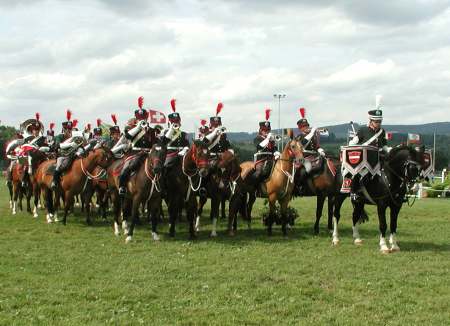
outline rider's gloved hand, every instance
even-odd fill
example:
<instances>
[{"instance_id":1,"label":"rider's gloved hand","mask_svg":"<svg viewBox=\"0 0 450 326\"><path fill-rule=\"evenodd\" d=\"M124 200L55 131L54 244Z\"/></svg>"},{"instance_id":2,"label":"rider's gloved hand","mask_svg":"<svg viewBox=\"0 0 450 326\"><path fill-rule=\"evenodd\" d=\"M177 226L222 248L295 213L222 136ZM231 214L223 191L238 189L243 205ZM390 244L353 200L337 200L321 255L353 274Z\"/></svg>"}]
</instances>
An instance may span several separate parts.
<instances>
[{"instance_id":1,"label":"rider's gloved hand","mask_svg":"<svg viewBox=\"0 0 450 326\"><path fill-rule=\"evenodd\" d=\"M326 153L325 152L322 148L320 148L317 150L319 154L321 157L325 157Z\"/></svg>"},{"instance_id":2,"label":"rider's gloved hand","mask_svg":"<svg viewBox=\"0 0 450 326\"><path fill-rule=\"evenodd\" d=\"M281 155L282 154L278 151L275 151L273 155L274 155L275 160L279 159Z\"/></svg>"}]
</instances>

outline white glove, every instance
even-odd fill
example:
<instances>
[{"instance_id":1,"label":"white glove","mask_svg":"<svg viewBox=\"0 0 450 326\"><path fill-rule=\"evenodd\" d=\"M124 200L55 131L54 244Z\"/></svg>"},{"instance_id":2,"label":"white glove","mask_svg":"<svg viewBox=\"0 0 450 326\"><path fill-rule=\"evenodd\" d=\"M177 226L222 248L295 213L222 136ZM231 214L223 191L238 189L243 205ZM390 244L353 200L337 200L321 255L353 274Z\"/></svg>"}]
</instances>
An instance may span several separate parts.
<instances>
[{"instance_id":1,"label":"white glove","mask_svg":"<svg viewBox=\"0 0 450 326\"><path fill-rule=\"evenodd\" d=\"M141 130L142 128L140 123L138 123L138 125L128 131L128 134L132 136L133 137L137 135Z\"/></svg>"},{"instance_id":2,"label":"white glove","mask_svg":"<svg viewBox=\"0 0 450 326\"><path fill-rule=\"evenodd\" d=\"M189 149L188 147L184 147L178 154L180 156L184 156L187 152Z\"/></svg>"},{"instance_id":3,"label":"white glove","mask_svg":"<svg viewBox=\"0 0 450 326\"><path fill-rule=\"evenodd\" d=\"M317 150L320 156L325 157L326 153L325 152L322 148L318 148L318 150Z\"/></svg>"},{"instance_id":4,"label":"white glove","mask_svg":"<svg viewBox=\"0 0 450 326\"><path fill-rule=\"evenodd\" d=\"M392 149L393 148L386 145L384 146L382 147L384 148L382 148L384 152L389 153Z\"/></svg>"},{"instance_id":5,"label":"white glove","mask_svg":"<svg viewBox=\"0 0 450 326\"><path fill-rule=\"evenodd\" d=\"M39 148L39 151L44 152L49 152L50 148L49 150L49 147L45 146L43 146Z\"/></svg>"},{"instance_id":6,"label":"white glove","mask_svg":"<svg viewBox=\"0 0 450 326\"><path fill-rule=\"evenodd\" d=\"M79 157L83 154L83 151L84 153L83 148L80 147L76 152L75 154L78 158Z\"/></svg>"},{"instance_id":7,"label":"white glove","mask_svg":"<svg viewBox=\"0 0 450 326\"><path fill-rule=\"evenodd\" d=\"M275 151L273 155L274 155L275 160L278 160L280 158L281 154L279 151Z\"/></svg>"},{"instance_id":8,"label":"white glove","mask_svg":"<svg viewBox=\"0 0 450 326\"><path fill-rule=\"evenodd\" d=\"M357 136L354 137L350 140L348 145L357 145L359 141L359 137Z\"/></svg>"}]
</instances>

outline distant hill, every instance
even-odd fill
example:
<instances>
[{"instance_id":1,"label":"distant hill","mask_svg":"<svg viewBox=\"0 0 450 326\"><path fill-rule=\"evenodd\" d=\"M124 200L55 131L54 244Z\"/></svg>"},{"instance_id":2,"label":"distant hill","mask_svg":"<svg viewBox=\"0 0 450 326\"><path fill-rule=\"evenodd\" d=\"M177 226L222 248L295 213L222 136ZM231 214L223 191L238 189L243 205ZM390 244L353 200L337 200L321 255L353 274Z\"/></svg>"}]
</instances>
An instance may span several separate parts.
<instances>
[{"instance_id":1,"label":"distant hill","mask_svg":"<svg viewBox=\"0 0 450 326\"><path fill-rule=\"evenodd\" d=\"M432 123L416 125L384 125L383 123L383 128L388 131L391 131L403 134L411 133L415 133L423 135L432 135L435 131L437 135L450 135L450 122L435 122L437 123ZM235 142L244 142L253 141L253 140L257 132L250 133L244 132L228 132L227 134L230 141ZM330 135L334 134L336 138L347 138L347 132L350 128L350 124L338 124L340 125L325 126L329 131ZM355 123L355 129L358 129L359 124ZM273 132L277 132L277 130L273 130Z\"/></svg>"}]
</instances>

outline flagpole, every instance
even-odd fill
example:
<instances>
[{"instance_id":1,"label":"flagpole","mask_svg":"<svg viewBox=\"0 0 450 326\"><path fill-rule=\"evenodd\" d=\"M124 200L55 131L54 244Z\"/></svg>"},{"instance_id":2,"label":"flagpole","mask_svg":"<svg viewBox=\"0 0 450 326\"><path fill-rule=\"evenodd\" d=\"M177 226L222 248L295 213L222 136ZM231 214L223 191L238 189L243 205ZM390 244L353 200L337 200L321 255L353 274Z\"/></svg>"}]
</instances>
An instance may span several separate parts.
<instances>
[{"instance_id":1,"label":"flagpole","mask_svg":"<svg viewBox=\"0 0 450 326\"><path fill-rule=\"evenodd\" d=\"M435 172L435 168L436 152L436 130L434 131L433 148L433 159L432 157L433 165L433 176Z\"/></svg>"}]
</instances>

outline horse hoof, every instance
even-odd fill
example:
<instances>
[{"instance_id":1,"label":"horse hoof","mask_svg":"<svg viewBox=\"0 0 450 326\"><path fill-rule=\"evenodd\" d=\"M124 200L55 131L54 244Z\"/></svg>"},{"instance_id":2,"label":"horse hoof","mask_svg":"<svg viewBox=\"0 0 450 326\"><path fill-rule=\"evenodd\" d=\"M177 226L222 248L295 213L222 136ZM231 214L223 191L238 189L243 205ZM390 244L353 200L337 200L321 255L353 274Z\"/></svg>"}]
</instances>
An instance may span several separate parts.
<instances>
[{"instance_id":1,"label":"horse hoof","mask_svg":"<svg viewBox=\"0 0 450 326\"><path fill-rule=\"evenodd\" d=\"M363 244L363 240L361 239L355 239L354 242L355 245L359 246Z\"/></svg>"},{"instance_id":2,"label":"horse hoof","mask_svg":"<svg viewBox=\"0 0 450 326\"><path fill-rule=\"evenodd\" d=\"M234 237L235 236L235 232L233 231L229 231L228 234L229 236Z\"/></svg>"},{"instance_id":3,"label":"horse hoof","mask_svg":"<svg viewBox=\"0 0 450 326\"><path fill-rule=\"evenodd\" d=\"M389 254L391 252L389 248L384 248L386 249L380 249L380 252L383 254Z\"/></svg>"},{"instance_id":4,"label":"horse hoof","mask_svg":"<svg viewBox=\"0 0 450 326\"><path fill-rule=\"evenodd\" d=\"M14 210L12 211L12 215L16 215L17 212Z\"/></svg>"},{"instance_id":5,"label":"horse hoof","mask_svg":"<svg viewBox=\"0 0 450 326\"><path fill-rule=\"evenodd\" d=\"M391 247L390 251L393 252L400 252L400 247L398 246L391 246Z\"/></svg>"},{"instance_id":6,"label":"horse hoof","mask_svg":"<svg viewBox=\"0 0 450 326\"><path fill-rule=\"evenodd\" d=\"M132 241L132 237L131 236L127 236L125 240L125 243L128 243Z\"/></svg>"},{"instance_id":7,"label":"horse hoof","mask_svg":"<svg viewBox=\"0 0 450 326\"><path fill-rule=\"evenodd\" d=\"M338 239L333 239L332 242L333 247L334 246L338 246L340 242L340 240Z\"/></svg>"},{"instance_id":8,"label":"horse hoof","mask_svg":"<svg viewBox=\"0 0 450 326\"><path fill-rule=\"evenodd\" d=\"M36 213L34 214L33 215L34 218L38 218L38 214Z\"/></svg>"},{"instance_id":9,"label":"horse hoof","mask_svg":"<svg viewBox=\"0 0 450 326\"><path fill-rule=\"evenodd\" d=\"M212 231L210 235L210 237L217 237L217 232L216 231Z\"/></svg>"},{"instance_id":10,"label":"horse hoof","mask_svg":"<svg viewBox=\"0 0 450 326\"><path fill-rule=\"evenodd\" d=\"M120 236L120 232L119 231L115 231L114 234L116 237Z\"/></svg>"},{"instance_id":11,"label":"horse hoof","mask_svg":"<svg viewBox=\"0 0 450 326\"><path fill-rule=\"evenodd\" d=\"M152 239L155 241L160 241L160 237L159 236L156 232L152 232Z\"/></svg>"}]
</instances>

